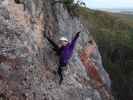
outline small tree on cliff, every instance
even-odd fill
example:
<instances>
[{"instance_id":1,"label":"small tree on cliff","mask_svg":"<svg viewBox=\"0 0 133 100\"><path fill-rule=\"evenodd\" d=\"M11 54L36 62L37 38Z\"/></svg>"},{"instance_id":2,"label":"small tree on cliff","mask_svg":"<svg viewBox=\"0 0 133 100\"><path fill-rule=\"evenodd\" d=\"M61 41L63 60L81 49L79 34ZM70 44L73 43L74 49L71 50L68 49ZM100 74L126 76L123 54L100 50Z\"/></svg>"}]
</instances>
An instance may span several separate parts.
<instances>
[{"instance_id":1,"label":"small tree on cliff","mask_svg":"<svg viewBox=\"0 0 133 100\"><path fill-rule=\"evenodd\" d=\"M81 6L85 6L85 3L80 0L77 0L75 3L74 0L64 0L62 1L60 0L58 1L53 2L53 4L59 3L63 3L64 7L66 7L71 16L78 16L78 14L76 13L79 9Z\"/></svg>"},{"instance_id":2,"label":"small tree on cliff","mask_svg":"<svg viewBox=\"0 0 133 100\"><path fill-rule=\"evenodd\" d=\"M76 2L73 1L75 0L64 0L64 2L63 2L65 7L66 7L71 16L78 16L78 14L76 12L79 10L80 6L85 6L85 3L80 0L79 0Z\"/></svg>"}]
</instances>

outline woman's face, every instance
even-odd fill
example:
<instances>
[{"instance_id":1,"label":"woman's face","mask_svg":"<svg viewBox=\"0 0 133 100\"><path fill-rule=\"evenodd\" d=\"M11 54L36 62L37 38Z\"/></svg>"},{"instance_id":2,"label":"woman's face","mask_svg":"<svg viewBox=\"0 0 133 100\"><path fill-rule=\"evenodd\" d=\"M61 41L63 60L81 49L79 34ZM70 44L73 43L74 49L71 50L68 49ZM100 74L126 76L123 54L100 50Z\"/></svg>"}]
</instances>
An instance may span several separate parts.
<instances>
[{"instance_id":1,"label":"woman's face","mask_svg":"<svg viewBox=\"0 0 133 100\"><path fill-rule=\"evenodd\" d=\"M68 43L68 41L61 41L61 45L64 46L66 46Z\"/></svg>"}]
</instances>

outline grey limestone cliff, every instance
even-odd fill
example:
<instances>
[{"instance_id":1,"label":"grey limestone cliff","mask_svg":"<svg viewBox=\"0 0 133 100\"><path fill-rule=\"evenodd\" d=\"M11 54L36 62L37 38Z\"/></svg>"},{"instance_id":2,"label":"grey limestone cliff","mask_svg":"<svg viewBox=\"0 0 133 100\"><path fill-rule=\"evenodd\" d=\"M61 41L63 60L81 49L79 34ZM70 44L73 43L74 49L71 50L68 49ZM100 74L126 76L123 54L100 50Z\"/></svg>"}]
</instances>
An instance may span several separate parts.
<instances>
[{"instance_id":1,"label":"grey limestone cliff","mask_svg":"<svg viewBox=\"0 0 133 100\"><path fill-rule=\"evenodd\" d=\"M0 0L0 100L111 100L106 97L110 94L105 90L108 93L103 93L102 90L95 88L95 84L93 85L90 78L85 69L85 68L80 59L80 52L86 47L87 43L91 36L88 29L86 29L80 21L80 18L76 17L71 17L68 12L66 8L64 8L63 4L59 3L54 3L53 4L54 0ZM64 35L70 39L72 38L77 31L82 31L80 38L76 46L75 52L67 68L64 72L64 79L61 85L58 84L59 78L57 72L58 62L58 58L55 53L51 48L51 46L47 40L43 37L45 33L52 38L58 44L58 38ZM99 52L97 48L97 50L92 56L96 65L97 65L102 77L105 84L110 86L110 80L107 74L102 65L101 57Z\"/></svg>"}]
</instances>

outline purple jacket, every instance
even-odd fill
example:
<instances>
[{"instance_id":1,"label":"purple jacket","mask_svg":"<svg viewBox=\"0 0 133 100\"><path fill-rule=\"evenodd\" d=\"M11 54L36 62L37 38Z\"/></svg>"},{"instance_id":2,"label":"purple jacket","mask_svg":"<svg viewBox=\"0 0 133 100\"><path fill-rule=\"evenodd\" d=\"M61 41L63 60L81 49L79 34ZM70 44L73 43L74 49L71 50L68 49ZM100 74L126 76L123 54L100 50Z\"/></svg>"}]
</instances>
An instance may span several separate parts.
<instances>
[{"instance_id":1,"label":"purple jacket","mask_svg":"<svg viewBox=\"0 0 133 100\"><path fill-rule=\"evenodd\" d=\"M60 48L59 59L60 64L68 64L68 62L71 57L72 56L74 47L75 47L76 41L78 38L79 37L79 33L77 33L70 43L69 43L65 46L63 46Z\"/></svg>"}]
</instances>

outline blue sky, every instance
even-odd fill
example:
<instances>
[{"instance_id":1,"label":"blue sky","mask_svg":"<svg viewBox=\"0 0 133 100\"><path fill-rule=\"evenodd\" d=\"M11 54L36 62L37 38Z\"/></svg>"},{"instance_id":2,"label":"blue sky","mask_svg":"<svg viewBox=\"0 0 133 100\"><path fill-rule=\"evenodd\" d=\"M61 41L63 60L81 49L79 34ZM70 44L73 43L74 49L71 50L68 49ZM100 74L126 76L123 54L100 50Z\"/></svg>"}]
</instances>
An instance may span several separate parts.
<instances>
[{"instance_id":1,"label":"blue sky","mask_svg":"<svg viewBox=\"0 0 133 100\"><path fill-rule=\"evenodd\" d=\"M93 9L100 8L133 8L133 0L80 0L84 2L85 2L88 7L91 8L95 8Z\"/></svg>"}]
</instances>

